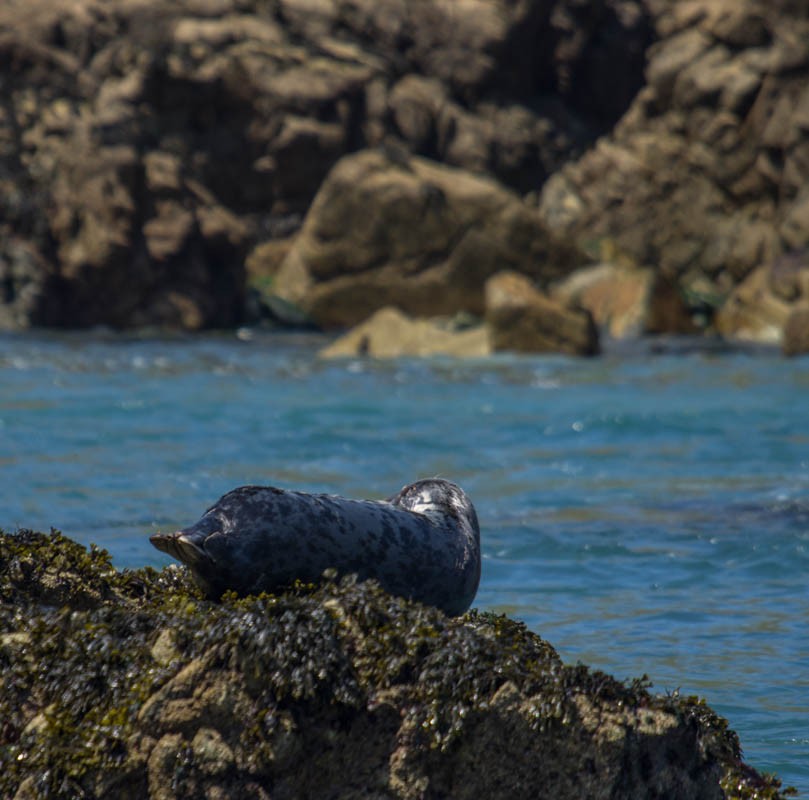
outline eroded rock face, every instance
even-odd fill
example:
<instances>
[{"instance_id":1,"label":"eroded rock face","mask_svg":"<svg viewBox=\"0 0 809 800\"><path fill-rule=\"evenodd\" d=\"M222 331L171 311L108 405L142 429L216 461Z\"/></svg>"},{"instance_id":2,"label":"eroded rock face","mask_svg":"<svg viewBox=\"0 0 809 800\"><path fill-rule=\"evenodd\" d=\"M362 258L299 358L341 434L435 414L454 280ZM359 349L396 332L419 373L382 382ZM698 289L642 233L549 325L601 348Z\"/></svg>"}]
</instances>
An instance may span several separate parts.
<instances>
[{"instance_id":1,"label":"eroded rock face","mask_svg":"<svg viewBox=\"0 0 809 800\"><path fill-rule=\"evenodd\" d=\"M785 323L782 345L782 350L785 355L790 356L804 355L809 353L809 303L805 303L792 310Z\"/></svg>"},{"instance_id":2,"label":"eroded rock face","mask_svg":"<svg viewBox=\"0 0 809 800\"><path fill-rule=\"evenodd\" d=\"M651 268L624 267L609 262L577 270L551 288L550 295L568 306L575 306L589 311L599 330L616 339L636 338L645 334L668 333L693 333L695 329L690 313L676 285Z\"/></svg>"},{"instance_id":3,"label":"eroded rock face","mask_svg":"<svg viewBox=\"0 0 809 800\"><path fill-rule=\"evenodd\" d=\"M0 6L0 55L5 65L0 90L0 326L164 325L195 328L238 325L247 315L245 262L250 257L252 281L271 280L252 268L268 261L268 242L290 242L333 166L347 154L383 146L403 163L413 154L456 168L465 176L486 177L539 205L543 230L579 253L574 266L586 265L603 246L642 269L652 269L682 293L697 285L712 302L706 318L753 269L809 245L809 44L809 17L800 3L753 0L528 0L524 2L364 0L180 0L9 0ZM400 267L355 291L359 310L327 324L353 324L391 301L413 314L456 313L469 301L465 286L447 293L445 280L408 281L421 307L392 297L386 283L404 288ZM356 273L341 261L350 283L333 282L320 305L348 306ZM489 256L536 279L543 265L528 269L495 247ZM429 239L415 272L447 258ZM457 258L473 262L490 243L471 239ZM370 205L366 200L348 224L362 229ZM394 251L408 241L406 229L386 239ZM428 300L448 294L447 304L433 311Z\"/></svg>"},{"instance_id":4,"label":"eroded rock face","mask_svg":"<svg viewBox=\"0 0 809 800\"><path fill-rule=\"evenodd\" d=\"M18 799L67 797L108 798L374 797L403 800L422 798L695 798L779 798L777 779L764 778L741 762L738 741L725 722L697 700L652 696L639 680L627 685L583 666L566 667L550 645L506 617L471 612L459 619L387 595L371 584L336 583L297 587L288 593L211 603L199 598L189 577L180 568L117 573L103 550L88 551L61 536L23 532L13 537L0 533L0 718L0 794Z\"/></svg>"},{"instance_id":5,"label":"eroded rock face","mask_svg":"<svg viewBox=\"0 0 809 800\"><path fill-rule=\"evenodd\" d=\"M283 0L265 3L248 0L10 0L0 5L0 55L4 64L0 108L0 324L6 327L158 324L193 328L235 325L245 316L244 258L254 246L294 232L330 168L344 154L391 139L410 151L493 176L522 191L538 189L545 177L615 121L638 88L649 28L639 0L590 0L583 9L577 2L443 2ZM610 61L610 82L601 81L603 61Z\"/></svg>"},{"instance_id":6,"label":"eroded rock face","mask_svg":"<svg viewBox=\"0 0 809 800\"><path fill-rule=\"evenodd\" d=\"M658 40L649 50L645 86L614 130L580 159L563 167L547 181L542 192L541 211L549 228L577 240L609 241L614 249L639 266L649 265L677 283L707 282L721 298L756 268L809 243L809 140L807 122L809 105L809 18L800 4L728 0L716 2L649 1Z\"/></svg>"},{"instance_id":7,"label":"eroded rock face","mask_svg":"<svg viewBox=\"0 0 809 800\"><path fill-rule=\"evenodd\" d=\"M725 338L772 344L780 344L784 341L787 324L793 314L809 304L809 252L799 251L781 257L755 270L732 292L717 314L716 327ZM799 340L800 324L793 320L790 330L790 338L795 344L786 346L791 350Z\"/></svg>"}]
</instances>

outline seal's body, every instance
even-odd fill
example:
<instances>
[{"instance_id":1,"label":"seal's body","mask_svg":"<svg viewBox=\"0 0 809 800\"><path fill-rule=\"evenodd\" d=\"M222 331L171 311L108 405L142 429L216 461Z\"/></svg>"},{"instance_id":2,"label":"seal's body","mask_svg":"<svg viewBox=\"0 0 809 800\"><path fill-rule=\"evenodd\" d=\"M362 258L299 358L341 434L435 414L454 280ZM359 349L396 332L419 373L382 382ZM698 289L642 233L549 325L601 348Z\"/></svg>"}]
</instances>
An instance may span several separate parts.
<instances>
[{"instance_id":1,"label":"seal's body","mask_svg":"<svg viewBox=\"0 0 809 800\"><path fill-rule=\"evenodd\" d=\"M151 544L186 564L209 597L217 599L228 589L243 595L275 590L295 580L317 581L326 569L333 568L340 574L355 574L361 579L375 579L388 592L437 607L454 616L468 609L477 591L481 566L479 526L474 506L460 487L441 479L426 479L407 486L387 501L358 501L330 495L288 491L272 487L244 486L227 493L194 525L172 534L151 536Z\"/></svg>"}]
</instances>

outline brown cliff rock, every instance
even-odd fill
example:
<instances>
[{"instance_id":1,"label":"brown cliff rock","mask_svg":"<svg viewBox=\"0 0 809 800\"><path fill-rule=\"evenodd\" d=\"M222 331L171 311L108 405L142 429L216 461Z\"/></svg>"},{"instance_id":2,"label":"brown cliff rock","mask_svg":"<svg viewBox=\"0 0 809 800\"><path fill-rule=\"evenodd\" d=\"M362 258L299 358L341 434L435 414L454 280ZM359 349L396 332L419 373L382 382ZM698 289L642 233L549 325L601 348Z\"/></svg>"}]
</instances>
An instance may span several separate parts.
<instances>
[{"instance_id":1,"label":"brown cliff rock","mask_svg":"<svg viewBox=\"0 0 809 800\"><path fill-rule=\"evenodd\" d=\"M3 64L0 110L0 323L4 326L172 325L190 328L235 325L245 317L245 257L253 247L294 232L331 166L344 154L390 139L432 158L490 174L523 191L537 189L546 176L614 123L638 88L649 29L639 0L593 0L584 11L577 2L443 2L284 0L265 3L248 0L9 0L0 5L0 58ZM605 61L611 64L609 83L601 80Z\"/></svg>"},{"instance_id":2,"label":"brown cliff rock","mask_svg":"<svg viewBox=\"0 0 809 800\"><path fill-rule=\"evenodd\" d=\"M10 0L0 5L0 57L5 65L0 94L0 325L229 326L245 320L246 257L273 241L294 236L330 169L346 154L383 145L406 161L413 153L493 180L539 203L545 230L596 262L606 241L632 263L652 268L687 298L695 285L711 300L704 325L724 298L756 268L809 244L809 15L801 4L755 0L530 0L526 3L371 0L178 0ZM397 297L372 281L357 293L356 322ZM408 284L427 301L446 286L427 280ZM445 259L430 240L419 263ZM660 324L679 331L680 314L667 312ZM550 278L510 261L545 286ZM349 224L362 228L367 207ZM467 241L472 252L489 245ZM582 254L566 270L587 262Z\"/></svg>"},{"instance_id":3,"label":"brown cliff rock","mask_svg":"<svg viewBox=\"0 0 809 800\"><path fill-rule=\"evenodd\" d=\"M784 328L782 344L782 350L785 355L790 356L803 355L809 353L809 304L804 304L793 309L787 318Z\"/></svg>"},{"instance_id":4,"label":"brown cliff rock","mask_svg":"<svg viewBox=\"0 0 809 800\"><path fill-rule=\"evenodd\" d=\"M615 339L635 338L644 334L667 333L693 333L695 328L687 308L675 285L650 268L625 267L608 262L576 271L551 288L551 296L569 306L575 306L588 310L599 329Z\"/></svg>"},{"instance_id":5,"label":"brown cliff rock","mask_svg":"<svg viewBox=\"0 0 809 800\"><path fill-rule=\"evenodd\" d=\"M784 342L785 329L792 314L809 303L809 259L805 250L783 256L751 273L730 295L716 315L716 329L724 336L730 339L776 344ZM792 323L790 338L794 344L788 347L797 346L800 328L798 315Z\"/></svg>"},{"instance_id":6,"label":"brown cliff rock","mask_svg":"<svg viewBox=\"0 0 809 800\"><path fill-rule=\"evenodd\" d=\"M564 167L544 185L540 211L551 229L582 243L612 238L618 250L638 264L654 264L664 276L678 283L709 282L721 297L758 266L809 242L806 186L809 181L809 145L808 128L809 18L803 5L736 0L649 1L658 41L649 49L645 86L615 129L579 160Z\"/></svg>"}]
</instances>

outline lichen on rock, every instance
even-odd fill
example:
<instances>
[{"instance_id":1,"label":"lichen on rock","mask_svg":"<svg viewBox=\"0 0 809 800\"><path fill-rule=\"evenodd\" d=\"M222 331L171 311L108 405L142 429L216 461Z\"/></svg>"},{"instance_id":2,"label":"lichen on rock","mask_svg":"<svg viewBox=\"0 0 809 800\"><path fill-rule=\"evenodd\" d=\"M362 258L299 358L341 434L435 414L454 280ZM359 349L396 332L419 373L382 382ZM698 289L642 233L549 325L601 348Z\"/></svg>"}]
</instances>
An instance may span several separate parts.
<instances>
[{"instance_id":1,"label":"lichen on rock","mask_svg":"<svg viewBox=\"0 0 809 800\"><path fill-rule=\"evenodd\" d=\"M320 585L296 584L282 594L203 601L184 569L116 571L104 550L86 549L56 532L47 535L25 531L0 537L0 765L0 796L13 798L370 797L388 798L567 797L782 797L779 782L742 764L737 738L704 702L650 694L644 681L624 683L586 667L564 665L550 644L507 617L475 612L453 620L434 609L392 597L371 582L324 580Z\"/></svg>"}]
</instances>

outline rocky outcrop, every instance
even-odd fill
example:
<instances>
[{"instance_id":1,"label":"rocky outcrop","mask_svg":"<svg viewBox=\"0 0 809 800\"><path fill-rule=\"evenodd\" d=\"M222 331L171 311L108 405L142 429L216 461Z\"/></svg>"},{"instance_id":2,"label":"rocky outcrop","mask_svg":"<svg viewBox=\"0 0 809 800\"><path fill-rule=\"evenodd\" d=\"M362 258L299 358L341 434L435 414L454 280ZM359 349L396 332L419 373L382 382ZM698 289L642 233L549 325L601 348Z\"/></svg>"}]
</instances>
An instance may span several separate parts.
<instances>
[{"instance_id":1,"label":"rocky outcrop","mask_svg":"<svg viewBox=\"0 0 809 800\"><path fill-rule=\"evenodd\" d=\"M509 268L547 279L565 273L581 256L573 249L547 233L535 210L494 181L417 157L375 150L346 156L332 169L311 206L301 231L275 277L273 288L282 298L297 303L322 328L356 325L382 306L393 305L410 314L422 316L450 315L460 310L477 315L484 312L484 283L495 272Z\"/></svg>"},{"instance_id":2,"label":"rocky outcrop","mask_svg":"<svg viewBox=\"0 0 809 800\"><path fill-rule=\"evenodd\" d=\"M154 324L192 328L233 325L245 318L245 257L254 247L294 232L331 166L344 154L388 141L429 158L490 175L522 192L537 189L546 177L616 121L638 88L649 27L640 0L593 0L583 9L578 2L442 2L287 0L13 0L0 4L0 240L0 325L127 326ZM362 228L362 215L349 223Z\"/></svg>"},{"instance_id":3,"label":"rocky outcrop","mask_svg":"<svg viewBox=\"0 0 809 800\"><path fill-rule=\"evenodd\" d=\"M0 764L0 794L10 798L214 798L371 797L390 799L469 798L780 798L779 783L742 764L738 739L709 708L695 699L651 695L642 680L624 684L583 666L565 666L550 645L506 617L472 612L459 619L387 595L372 584L326 582L319 587L298 584L287 593L213 603L202 600L181 568L116 572L104 551L83 548L59 535L0 535Z\"/></svg>"},{"instance_id":4,"label":"rocky outcrop","mask_svg":"<svg viewBox=\"0 0 809 800\"><path fill-rule=\"evenodd\" d=\"M305 324L303 310L279 303L273 282L283 261L284 289L310 281L306 303L326 326L356 324L386 304L417 314L482 313L482 282L496 270L515 269L531 277L543 289L575 268L605 260L654 272L654 286L670 286L671 309L655 315L654 331L681 332L687 318L710 330L714 313L752 270L809 246L809 15L800 3L747 0L529 0L525 2L364 0L11 0L0 9L0 247L0 327L169 325L192 329L239 324L261 308L281 323ZM363 151L353 166L361 183L330 220L323 204L350 171L343 157ZM499 199L492 209L463 193L478 180L510 198L509 220ZM365 228L375 229L378 241L361 236ZM322 232L339 239L327 248Z\"/></svg>"},{"instance_id":5,"label":"rocky outcrop","mask_svg":"<svg viewBox=\"0 0 809 800\"><path fill-rule=\"evenodd\" d=\"M411 318L395 307L386 306L321 350L319 355L324 358L339 358L361 356L376 358L395 358L405 356L422 356L445 355L457 357L479 357L491 354L488 329L478 322L466 325L463 320Z\"/></svg>"},{"instance_id":6,"label":"rocky outcrop","mask_svg":"<svg viewBox=\"0 0 809 800\"><path fill-rule=\"evenodd\" d=\"M717 314L715 326L725 338L774 344L781 344L788 321L794 312L804 306L809 306L809 254L805 251L784 256L753 271L730 295ZM791 336L795 336L800 326L793 321Z\"/></svg>"},{"instance_id":7,"label":"rocky outcrop","mask_svg":"<svg viewBox=\"0 0 809 800\"><path fill-rule=\"evenodd\" d=\"M809 243L809 89L809 18L804 5L753 0L690 1L648 0L658 41L649 49L645 86L614 130L577 161L569 163L550 178L543 188L540 209L549 228L587 246L605 242L633 263L651 267L682 287L686 295L696 285L704 297L714 296L716 305L754 269Z\"/></svg>"},{"instance_id":8,"label":"rocky outcrop","mask_svg":"<svg viewBox=\"0 0 809 800\"><path fill-rule=\"evenodd\" d=\"M598 333L590 313L586 310L571 308L537 290L526 276L515 272L500 272L486 282L486 320L493 349L527 353L546 352L558 352L576 355L596 355L599 350Z\"/></svg>"},{"instance_id":9,"label":"rocky outcrop","mask_svg":"<svg viewBox=\"0 0 809 800\"><path fill-rule=\"evenodd\" d=\"M564 353L576 355L593 355L599 353L599 335L590 312L581 307L549 297L536 288L530 279L521 273L505 271L497 273L486 281L484 288L485 311L483 320L467 314L427 319L410 317L397 308L387 305L321 350L320 355L325 358L357 357L388 358L415 356L449 355L455 357L482 357L496 351L527 353Z\"/></svg>"}]
</instances>

